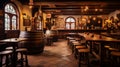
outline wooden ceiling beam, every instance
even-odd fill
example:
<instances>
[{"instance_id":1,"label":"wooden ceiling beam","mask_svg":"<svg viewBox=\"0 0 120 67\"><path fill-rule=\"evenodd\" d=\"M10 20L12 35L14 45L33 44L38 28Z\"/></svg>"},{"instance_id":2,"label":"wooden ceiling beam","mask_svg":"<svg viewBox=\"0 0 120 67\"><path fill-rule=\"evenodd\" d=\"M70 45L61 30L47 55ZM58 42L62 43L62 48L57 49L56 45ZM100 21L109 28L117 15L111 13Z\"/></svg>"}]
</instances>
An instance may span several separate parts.
<instances>
[{"instance_id":1,"label":"wooden ceiling beam","mask_svg":"<svg viewBox=\"0 0 120 67\"><path fill-rule=\"evenodd\" d=\"M110 2L98 1L99 2L95 1L84 1L80 2L34 2L35 5L41 5L39 4L44 5L50 4L61 5L108 5L106 4L115 5L120 5L120 3L118 2L112 2L114 1Z\"/></svg>"},{"instance_id":2,"label":"wooden ceiling beam","mask_svg":"<svg viewBox=\"0 0 120 67\"><path fill-rule=\"evenodd\" d=\"M102 4L103 5L107 3L103 2L34 2L34 5L49 5L47 4L52 5L50 4L59 5L98 5Z\"/></svg>"}]
</instances>

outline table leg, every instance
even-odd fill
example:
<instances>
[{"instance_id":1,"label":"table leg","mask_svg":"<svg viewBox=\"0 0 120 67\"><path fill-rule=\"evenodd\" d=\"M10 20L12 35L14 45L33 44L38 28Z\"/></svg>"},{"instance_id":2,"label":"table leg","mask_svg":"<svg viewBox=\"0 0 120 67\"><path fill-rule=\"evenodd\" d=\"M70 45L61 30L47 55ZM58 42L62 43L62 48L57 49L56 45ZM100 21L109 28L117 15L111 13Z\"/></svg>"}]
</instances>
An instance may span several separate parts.
<instances>
[{"instance_id":1,"label":"table leg","mask_svg":"<svg viewBox=\"0 0 120 67\"><path fill-rule=\"evenodd\" d=\"M104 62L105 57L105 53L104 49L105 51L104 47L105 43L103 41L100 46L101 50L100 48L100 54L99 52L100 56L100 66L102 67Z\"/></svg>"},{"instance_id":2,"label":"table leg","mask_svg":"<svg viewBox=\"0 0 120 67\"><path fill-rule=\"evenodd\" d=\"M17 67L17 57L16 48L16 44L18 43L14 43L13 46L13 54L12 61L12 65L13 67Z\"/></svg>"}]
</instances>

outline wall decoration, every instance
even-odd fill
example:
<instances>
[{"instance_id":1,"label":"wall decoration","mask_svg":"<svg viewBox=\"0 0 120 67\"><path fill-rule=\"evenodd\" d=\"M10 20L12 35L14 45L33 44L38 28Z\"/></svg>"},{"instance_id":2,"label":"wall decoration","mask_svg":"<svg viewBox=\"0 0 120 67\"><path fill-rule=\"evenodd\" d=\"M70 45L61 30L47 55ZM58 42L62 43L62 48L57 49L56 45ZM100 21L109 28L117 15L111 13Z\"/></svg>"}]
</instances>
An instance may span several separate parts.
<instances>
[{"instance_id":1,"label":"wall decoration","mask_svg":"<svg viewBox=\"0 0 120 67\"><path fill-rule=\"evenodd\" d=\"M23 19L23 26L30 26L31 25L30 20L31 19Z\"/></svg>"}]
</instances>

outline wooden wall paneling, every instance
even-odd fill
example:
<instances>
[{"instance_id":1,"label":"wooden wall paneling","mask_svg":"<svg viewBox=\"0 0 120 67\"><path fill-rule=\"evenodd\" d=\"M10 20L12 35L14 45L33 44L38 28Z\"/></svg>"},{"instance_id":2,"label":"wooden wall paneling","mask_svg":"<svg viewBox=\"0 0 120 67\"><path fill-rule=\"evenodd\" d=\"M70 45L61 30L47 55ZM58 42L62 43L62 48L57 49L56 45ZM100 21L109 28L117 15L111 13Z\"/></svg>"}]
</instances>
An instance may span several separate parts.
<instances>
[{"instance_id":1,"label":"wooden wall paneling","mask_svg":"<svg viewBox=\"0 0 120 67\"><path fill-rule=\"evenodd\" d=\"M4 30L4 27L3 24L4 26L3 21L3 16L4 18L3 14L4 16L3 10L0 10L0 39L3 39L5 36L4 32L3 34Z\"/></svg>"}]
</instances>

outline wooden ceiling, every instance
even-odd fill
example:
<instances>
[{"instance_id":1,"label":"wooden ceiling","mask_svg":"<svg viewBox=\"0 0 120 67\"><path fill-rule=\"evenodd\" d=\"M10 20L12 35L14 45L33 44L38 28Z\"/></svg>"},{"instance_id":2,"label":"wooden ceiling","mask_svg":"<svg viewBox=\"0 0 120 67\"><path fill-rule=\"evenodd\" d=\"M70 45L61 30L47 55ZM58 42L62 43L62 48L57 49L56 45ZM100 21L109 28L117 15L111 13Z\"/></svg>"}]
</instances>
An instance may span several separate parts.
<instances>
[{"instance_id":1,"label":"wooden ceiling","mask_svg":"<svg viewBox=\"0 0 120 67\"><path fill-rule=\"evenodd\" d=\"M30 7L30 5L33 6L33 12L37 11L40 7L41 8L43 12L50 13L56 15L103 15L108 14L116 10L119 10L120 8L120 2L116 0L111 1L107 0L101 1L103 0L31 0L32 1L34 2L30 2L30 0L22 0L17 0L19 1L23 4L29 5Z\"/></svg>"}]
</instances>

